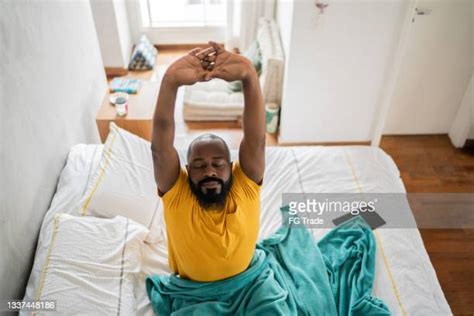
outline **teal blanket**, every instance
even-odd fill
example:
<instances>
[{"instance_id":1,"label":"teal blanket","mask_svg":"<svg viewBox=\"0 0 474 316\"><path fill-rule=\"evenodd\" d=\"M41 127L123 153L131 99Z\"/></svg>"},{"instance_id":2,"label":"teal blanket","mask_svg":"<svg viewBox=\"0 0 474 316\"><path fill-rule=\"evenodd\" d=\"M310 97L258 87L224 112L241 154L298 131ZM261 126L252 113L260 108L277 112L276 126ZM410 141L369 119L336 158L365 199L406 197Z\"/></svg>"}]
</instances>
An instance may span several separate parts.
<instances>
[{"instance_id":1,"label":"teal blanket","mask_svg":"<svg viewBox=\"0 0 474 316\"><path fill-rule=\"evenodd\" d=\"M282 226L276 233L258 244L251 264L247 270L231 278L214 282L198 282L182 279L174 275L169 276L155 275L146 277L146 287L154 312L159 315L385 315L390 315L388 308L383 302L371 295L374 276L376 246L371 229L361 217L357 217L329 231L316 245L309 231L303 227ZM285 215L287 208L281 208Z\"/></svg>"}]
</instances>

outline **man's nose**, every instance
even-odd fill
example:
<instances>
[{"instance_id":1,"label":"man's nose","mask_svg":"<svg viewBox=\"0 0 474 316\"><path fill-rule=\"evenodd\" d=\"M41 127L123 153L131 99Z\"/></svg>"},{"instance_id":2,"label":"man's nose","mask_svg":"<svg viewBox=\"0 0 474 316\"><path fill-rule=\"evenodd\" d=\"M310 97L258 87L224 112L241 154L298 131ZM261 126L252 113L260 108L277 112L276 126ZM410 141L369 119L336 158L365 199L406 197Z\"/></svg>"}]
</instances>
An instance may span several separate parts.
<instances>
[{"instance_id":1,"label":"man's nose","mask_svg":"<svg viewBox=\"0 0 474 316\"><path fill-rule=\"evenodd\" d=\"M207 167L205 171L205 176L210 177L216 177L217 175L216 171L212 165L211 165Z\"/></svg>"}]
</instances>

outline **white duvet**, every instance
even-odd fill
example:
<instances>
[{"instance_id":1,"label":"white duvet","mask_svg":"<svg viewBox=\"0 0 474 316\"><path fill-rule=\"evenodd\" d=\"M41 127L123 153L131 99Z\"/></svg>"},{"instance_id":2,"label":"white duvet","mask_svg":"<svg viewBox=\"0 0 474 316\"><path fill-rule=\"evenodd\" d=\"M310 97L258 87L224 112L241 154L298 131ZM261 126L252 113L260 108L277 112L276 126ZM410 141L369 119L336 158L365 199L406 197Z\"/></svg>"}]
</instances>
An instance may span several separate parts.
<instances>
[{"instance_id":1,"label":"white duvet","mask_svg":"<svg viewBox=\"0 0 474 316\"><path fill-rule=\"evenodd\" d=\"M260 238L266 238L282 224L279 209L281 205L281 193L288 192L300 193L345 192L349 193L364 192L405 192L398 170L392 159L379 148L363 146L348 146L344 147L276 147L267 149L266 158L266 168L261 200L262 204ZM450 315L451 313L417 229L380 229L375 232L377 244L376 273L373 294L385 301L394 315ZM46 256L47 245L51 235L54 213L76 213L88 183L101 157L102 145L76 145L71 149L66 166L61 175L51 207L45 217L36 255L37 261ZM166 240L162 238L162 242L153 245L143 244L141 266L135 287L136 313L140 315L153 315L152 309L145 290L144 277L149 274L168 273ZM36 284L32 280L38 279L37 275L40 271L33 269L24 299L34 298ZM312 230L317 240L325 233L324 229ZM84 295L96 295L85 290ZM280 173L274 172L277 166ZM179 156L184 157L182 150Z\"/></svg>"}]
</instances>

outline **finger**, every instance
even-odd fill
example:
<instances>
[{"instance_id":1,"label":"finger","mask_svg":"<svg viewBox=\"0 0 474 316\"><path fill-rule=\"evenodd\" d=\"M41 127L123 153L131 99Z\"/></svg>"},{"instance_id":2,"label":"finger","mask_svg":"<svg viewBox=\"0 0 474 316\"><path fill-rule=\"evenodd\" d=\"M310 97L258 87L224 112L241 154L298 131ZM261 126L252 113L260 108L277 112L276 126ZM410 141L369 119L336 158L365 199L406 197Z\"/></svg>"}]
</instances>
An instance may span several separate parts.
<instances>
[{"instance_id":1,"label":"finger","mask_svg":"<svg viewBox=\"0 0 474 316\"><path fill-rule=\"evenodd\" d=\"M209 54L203 57L202 60L209 62L212 62L216 60L217 56L216 52L214 51Z\"/></svg>"},{"instance_id":2,"label":"finger","mask_svg":"<svg viewBox=\"0 0 474 316\"><path fill-rule=\"evenodd\" d=\"M215 55L207 55L203 57L203 60L208 61L210 61L211 58L215 58Z\"/></svg>"},{"instance_id":3,"label":"finger","mask_svg":"<svg viewBox=\"0 0 474 316\"><path fill-rule=\"evenodd\" d=\"M203 70L199 75L200 79L200 81L210 81L208 80L212 79L210 75L209 75L211 72Z\"/></svg>"},{"instance_id":4,"label":"finger","mask_svg":"<svg viewBox=\"0 0 474 316\"><path fill-rule=\"evenodd\" d=\"M188 53L188 55L194 56L202 49L198 47L191 49Z\"/></svg>"},{"instance_id":5,"label":"finger","mask_svg":"<svg viewBox=\"0 0 474 316\"><path fill-rule=\"evenodd\" d=\"M219 67L227 63L229 59L232 55L232 54L226 51L225 51L218 56L217 57L215 61L215 66L218 67Z\"/></svg>"},{"instance_id":6,"label":"finger","mask_svg":"<svg viewBox=\"0 0 474 316\"><path fill-rule=\"evenodd\" d=\"M212 71L208 72L205 76L205 79L203 80L208 81L212 79L215 78L215 73Z\"/></svg>"},{"instance_id":7,"label":"finger","mask_svg":"<svg viewBox=\"0 0 474 316\"><path fill-rule=\"evenodd\" d=\"M220 53L222 49L220 45L217 43L213 41L209 41L208 43L210 43L208 44L212 46L217 53L218 54Z\"/></svg>"},{"instance_id":8,"label":"finger","mask_svg":"<svg viewBox=\"0 0 474 316\"><path fill-rule=\"evenodd\" d=\"M220 78L222 79L222 74L223 76L222 70L219 68L214 68L213 70L209 72L206 76L206 79L211 80L209 79Z\"/></svg>"},{"instance_id":9,"label":"finger","mask_svg":"<svg viewBox=\"0 0 474 316\"><path fill-rule=\"evenodd\" d=\"M204 49L197 53L196 56L197 57L200 59L202 59L206 56L212 52L216 52L215 51L213 47L209 47L209 48Z\"/></svg>"},{"instance_id":10,"label":"finger","mask_svg":"<svg viewBox=\"0 0 474 316\"><path fill-rule=\"evenodd\" d=\"M208 62L206 66L202 66L207 70L212 70L214 67L215 66L215 62Z\"/></svg>"},{"instance_id":11,"label":"finger","mask_svg":"<svg viewBox=\"0 0 474 316\"><path fill-rule=\"evenodd\" d=\"M219 54L223 52L224 51L225 51L224 47L220 44L217 43L213 41L209 41L209 45L211 45L213 47L217 54Z\"/></svg>"},{"instance_id":12,"label":"finger","mask_svg":"<svg viewBox=\"0 0 474 316\"><path fill-rule=\"evenodd\" d=\"M208 55L205 59L206 61L213 62L215 61L217 56L215 55Z\"/></svg>"}]
</instances>

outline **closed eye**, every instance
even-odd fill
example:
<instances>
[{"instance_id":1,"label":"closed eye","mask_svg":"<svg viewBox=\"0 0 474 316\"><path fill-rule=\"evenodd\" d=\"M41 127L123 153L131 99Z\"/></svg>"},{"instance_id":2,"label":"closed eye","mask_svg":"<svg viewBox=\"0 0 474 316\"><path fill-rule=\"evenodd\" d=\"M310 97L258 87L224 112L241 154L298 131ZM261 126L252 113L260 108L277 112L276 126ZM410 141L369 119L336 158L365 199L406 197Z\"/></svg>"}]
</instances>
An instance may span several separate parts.
<instances>
[{"instance_id":1,"label":"closed eye","mask_svg":"<svg viewBox=\"0 0 474 316\"><path fill-rule=\"evenodd\" d=\"M225 163L227 162L221 159L217 160L216 160L212 162L212 166L216 168L218 168L225 167L227 163Z\"/></svg>"},{"instance_id":2,"label":"closed eye","mask_svg":"<svg viewBox=\"0 0 474 316\"><path fill-rule=\"evenodd\" d=\"M197 165L192 165L190 166L194 169L202 169L206 167L206 165L204 164L201 164Z\"/></svg>"}]
</instances>

